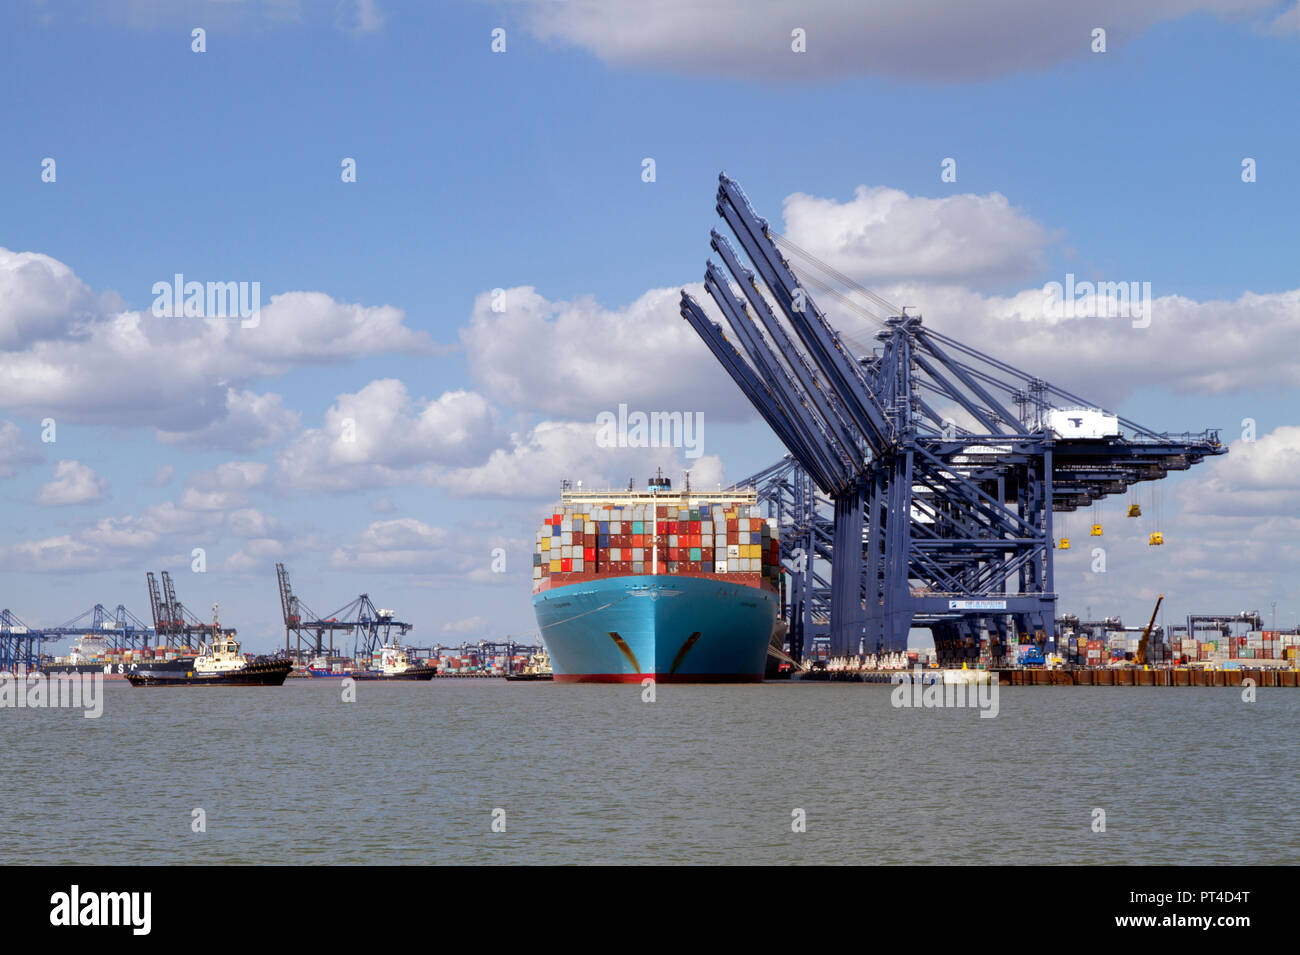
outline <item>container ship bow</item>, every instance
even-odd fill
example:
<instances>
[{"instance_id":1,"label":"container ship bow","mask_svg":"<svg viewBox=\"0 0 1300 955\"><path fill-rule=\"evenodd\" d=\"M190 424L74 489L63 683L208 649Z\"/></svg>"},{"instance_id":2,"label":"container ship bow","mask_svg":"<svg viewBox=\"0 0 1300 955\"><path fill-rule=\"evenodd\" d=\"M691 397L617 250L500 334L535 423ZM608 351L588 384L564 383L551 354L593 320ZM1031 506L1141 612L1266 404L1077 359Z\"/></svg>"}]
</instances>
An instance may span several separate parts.
<instances>
[{"instance_id":1,"label":"container ship bow","mask_svg":"<svg viewBox=\"0 0 1300 955\"><path fill-rule=\"evenodd\" d=\"M762 518L754 491L674 491L668 478L655 477L644 491L583 491L564 486L559 504L538 532L533 569L533 604L540 632L549 653L556 682L751 682L762 681L768 647L779 610L779 543L774 521Z\"/></svg>"}]
</instances>

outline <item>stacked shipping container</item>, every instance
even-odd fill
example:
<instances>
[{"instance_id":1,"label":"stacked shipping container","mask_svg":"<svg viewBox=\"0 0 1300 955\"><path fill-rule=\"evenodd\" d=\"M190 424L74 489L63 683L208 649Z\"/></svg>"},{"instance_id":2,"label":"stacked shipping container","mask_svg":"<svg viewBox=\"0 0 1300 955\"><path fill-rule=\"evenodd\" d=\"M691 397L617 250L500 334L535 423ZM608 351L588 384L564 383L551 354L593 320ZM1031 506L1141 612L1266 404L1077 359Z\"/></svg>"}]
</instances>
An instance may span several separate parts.
<instances>
[{"instance_id":1,"label":"stacked shipping container","mask_svg":"<svg viewBox=\"0 0 1300 955\"><path fill-rule=\"evenodd\" d=\"M1196 661L1212 664L1223 664L1231 660L1280 660L1300 662L1300 634L1275 631L1254 631L1245 635L1233 636L1212 640L1201 640L1184 635L1176 635L1167 646L1153 638L1148 647L1147 658L1148 663L1172 662L1186 657L1189 662ZM1059 651L1067 663L1079 665L1101 665L1137 652L1141 634L1110 632L1105 640L1093 640L1077 634L1068 634L1059 642Z\"/></svg>"},{"instance_id":2,"label":"stacked shipping container","mask_svg":"<svg viewBox=\"0 0 1300 955\"><path fill-rule=\"evenodd\" d=\"M754 575L743 582L779 588L779 539L775 520L762 518L758 505L749 500L728 500L723 496L670 496L668 500L618 500L614 493L605 501L594 500L589 493L578 500L564 499L554 513L546 518L537 536L533 561L533 591L574 582L582 577L654 574L720 575L730 577Z\"/></svg>"}]
</instances>

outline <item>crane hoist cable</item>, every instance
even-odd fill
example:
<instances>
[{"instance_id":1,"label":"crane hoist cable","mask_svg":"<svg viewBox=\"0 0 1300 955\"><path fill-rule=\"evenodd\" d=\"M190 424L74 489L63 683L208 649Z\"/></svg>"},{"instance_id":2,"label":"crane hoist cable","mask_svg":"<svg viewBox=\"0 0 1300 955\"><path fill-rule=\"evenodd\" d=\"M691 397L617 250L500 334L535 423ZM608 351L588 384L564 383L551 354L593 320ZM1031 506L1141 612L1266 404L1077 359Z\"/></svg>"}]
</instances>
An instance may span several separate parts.
<instances>
[{"instance_id":1,"label":"crane hoist cable","mask_svg":"<svg viewBox=\"0 0 1300 955\"><path fill-rule=\"evenodd\" d=\"M777 245L787 250L845 286L862 294L884 309L891 315L901 315L901 308L847 276L803 248L784 235L769 229L769 235Z\"/></svg>"},{"instance_id":2,"label":"crane hoist cable","mask_svg":"<svg viewBox=\"0 0 1300 955\"><path fill-rule=\"evenodd\" d=\"M1163 544L1162 519L1162 497L1161 492L1157 484L1153 482L1150 499L1151 504L1150 531L1148 542L1148 546L1159 546Z\"/></svg>"}]
</instances>

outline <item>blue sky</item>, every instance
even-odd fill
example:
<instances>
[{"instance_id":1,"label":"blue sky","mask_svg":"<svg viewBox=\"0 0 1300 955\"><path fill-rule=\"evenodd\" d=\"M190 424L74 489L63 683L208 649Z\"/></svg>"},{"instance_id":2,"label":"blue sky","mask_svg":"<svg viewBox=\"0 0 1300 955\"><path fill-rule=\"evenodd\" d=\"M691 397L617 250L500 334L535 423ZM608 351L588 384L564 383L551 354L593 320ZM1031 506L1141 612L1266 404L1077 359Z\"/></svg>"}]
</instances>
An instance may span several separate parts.
<instances>
[{"instance_id":1,"label":"blue sky","mask_svg":"<svg viewBox=\"0 0 1300 955\"><path fill-rule=\"evenodd\" d=\"M170 567L186 604L204 609L216 600L252 646L272 646L279 624L272 563L285 559L310 606L327 612L364 590L417 624L416 643L531 631L525 567L530 540L564 462L523 466L532 486L503 497L490 454L525 446L539 421L583 423L621 401L706 412L709 471L734 480L774 460L782 450L684 328L671 303L633 307L651 290L679 288L702 278L718 170L726 169L774 224L796 192L847 205L859 186L888 187L914 199L1004 195L1012 211L995 220L1022 236L1011 268L960 267L941 284L922 274L868 283L915 292L929 321L997 354L986 321L935 311L958 294L1006 300L1065 274L1147 281L1194 330L1151 343L1143 361L1071 360L1070 331L1049 354L1008 343L1010 361L1040 360L1067 386L1160 430L1220 428L1234 441L1246 416L1268 437L1234 462L1168 482L1170 528L1187 549L1130 547L1134 571L1124 582L1063 577L1063 609L1108 603L1135 619L1156 586L1217 607L1279 603L1279 619L1298 609L1290 543L1259 536L1295 517L1300 481L1285 478L1295 439L1297 361L1276 343L1296 340L1297 80L1294 4L1259 2L1225 15L1214 1L1180 3L1152 23L1102 2L1094 19L1111 26L1105 54L1088 53L1088 30L1033 21L1005 4L951 53L942 23L896 16L892 46L909 65L873 67L872 35L862 32L854 55L818 52L840 16L834 4L811 4L808 59L792 72L769 49L746 59L753 35L710 34L707 23L648 23L635 43L556 4L378 3L76 4L12 3L4 11L5 138L0 146L0 249L55 259L74 277L0 288L0 329L21 307L39 315L40 328L0 357L12 369L55 368L48 411L28 387L0 391L0 420L16 427L0 531L0 602L32 623L56 624L101 600L147 615L143 571ZM145 347L137 372L115 375L116 351L66 353L87 331L56 316L60 287L80 283L75 313L100 324L119 312L149 313L152 285L179 272L198 280L260 281L263 297L308 291L358 311L352 340L328 339L312 302L272 315L285 339L218 358ZM328 490L292 475L285 458L312 462L303 433L328 430L330 407L384 379L402 382L414 415L444 394L466 392L474 432L450 452L380 445ZM195 434L221 417L211 400L191 402L176 370L151 406L148 354L171 367L194 361L194 393L278 395L277 426L218 442ZM545 317L506 329L475 305L493 289L535 288L540 314L581 327L584 301L601 316L589 335L558 336ZM39 503L59 461L78 461L101 483L72 503ZM618 361L640 370L684 355L690 381L660 381L660 391L619 386ZM573 461L574 476L643 477L647 456ZM199 509L179 506L187 486L228 495ZM234 482L209 476L230 461L262 464ZM776 36L805 14L764 6ZM178 558L205 546L208 572L192 576ZM1226 342L1218 380L1205 345L1218 329ZM530 334L549 344L534 353L493 343ZM384 305L400 311L399 332L369 324ZM697 33L719 53L682 64ZM509 574L486 571L495 545L511 553ZM102 519L135 539L87 536ZM38 441L45 416L58 420L58 442ZM942 158L957 159L957 183L939 181ZM357 183L340 182L342 158L357 159ZM192 27L207 29L207 52L191 52ZM1257 161L1257 182L1241 182L1242 157ZM57 182L41 182L42 158L57 160ZM505 54L490 51L493 28L507 29ZM642 158L655 159L656 181L641 181ZM866 28L845 13L844 37ZM682 42L654 48L659 31Z\"/></svg>"}]
</instances>

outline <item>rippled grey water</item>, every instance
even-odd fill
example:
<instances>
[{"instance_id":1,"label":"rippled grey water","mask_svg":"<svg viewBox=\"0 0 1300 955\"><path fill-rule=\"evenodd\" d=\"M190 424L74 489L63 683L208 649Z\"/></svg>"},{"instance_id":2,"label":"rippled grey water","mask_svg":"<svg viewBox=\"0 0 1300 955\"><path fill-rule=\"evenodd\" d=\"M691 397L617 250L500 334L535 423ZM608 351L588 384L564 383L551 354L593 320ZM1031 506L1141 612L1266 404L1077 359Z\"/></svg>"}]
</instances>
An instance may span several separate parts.
<instances>
[{"instance_id":1,"label":"rippled grey water","mask_svg":"<svg viewBox=\"0 0 1300 955\"><path fill-rule=\"evenodd\" d=\"M660 686L655 703L642 703L640 687L515 684L492 680L442 680L424 684L358 685L358 702L343 704L338 685L294 680L282 688L139 689L108 683L102 719L56 710L0 710L7 750L0 780L0 863L958 863L1300 863L1299 691L1263 688L1252 705L1228 688L1002 688L998 718L981 720L973 710L895 710L887 686L772 683L759 686ZM192 809L207 811L207 833L191 833ZM807 811L807 832L790 831L794 808ZM1093 808L1107 811L1107 832L1091 831ZM492 809L506 810L506 832L491 832Z\"/></svg>"}]
</instances>

